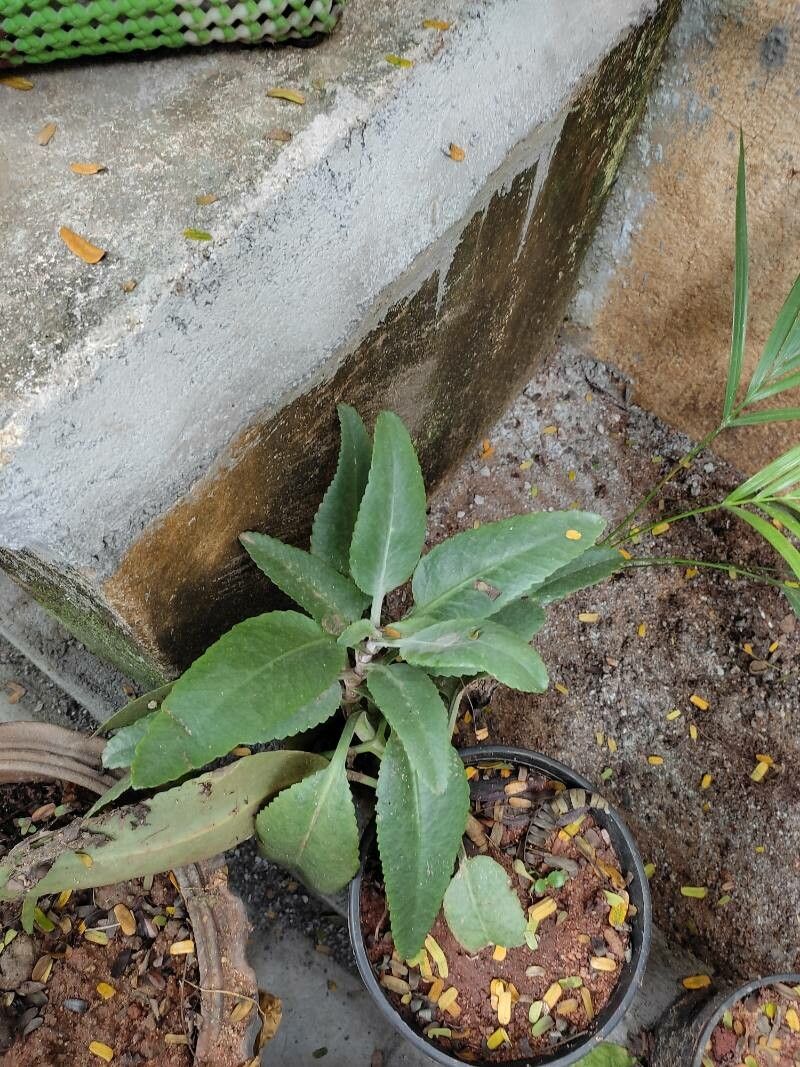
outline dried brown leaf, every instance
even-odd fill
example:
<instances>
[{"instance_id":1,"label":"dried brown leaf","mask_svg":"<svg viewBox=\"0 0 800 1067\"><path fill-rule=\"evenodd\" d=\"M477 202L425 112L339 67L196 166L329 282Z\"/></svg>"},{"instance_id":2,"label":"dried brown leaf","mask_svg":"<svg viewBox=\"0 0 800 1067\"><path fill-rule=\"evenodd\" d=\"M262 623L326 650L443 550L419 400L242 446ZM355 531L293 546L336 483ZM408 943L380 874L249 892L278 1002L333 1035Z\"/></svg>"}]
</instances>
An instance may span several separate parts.
<instances>
[{"instance_id":1,"label":"dried brown leaf","mask_svg":"<svg viewBox=\"0 0 800 1067\"><path fill-rule=\"evenodd\" d=\"M452 160L458 162L462 162L465 158L465 150L460 146L455 143L450 143L448 153L447 153Z\"/></svg>"},{"instance_id":2,"label":"dried brown leaf","mask_svg":"<svg viewBox=\"0 0 800 1067\"><path fill-rule=\"evenodd\" d=\"M305 95L299 91L287 88L279 87L272 87L267 92L268 97L279 99L299 105L304 105L306 101Z\"/></svg>"},{"instance_id":3,"label":"dried brown leaf","mask_svg":"<svg viewBox=\"0 0 800 1067\"><path fill-rule=\"evenodd\" d=\"M34 83L28 79L18 75L5 75L0 77L0 84L4 85L12 89L20 91L31 91L34 87Z\"/></svg>"},{"instance_id":4,"label":"dried brown leaf","mask_svg":"<svg viewBox=\"0 0 800 1067\"><path fill-rule=\"evenodd\" d=\"M290 131L284 128L276 127L272 127L265 135L265 139L283 143L291 141L293 135Z\"/></svg>"},{"instance_id":5,"label":"dried brown leaf","mask_svg":"<svg viewBox=\"0 0 800 1067\"><path fill-rule=\"evenodd\" d=\"M213 194L204 194L196 196L196 202L198 206L207 206L215 203L219 198Z\"/></svg>"},{"instance_id":6,"label":"dried brown leaf","mask_svg":"<svg viewBox=\"0 0 800 1067\"><path fill-rule=\"evenodd\" d=\"M37 134L37 143L41 146L47 146L57 130L57 125L51 122L44 125Z\"/></svg>"},{"instance_id":7,"label":"dried brown leaf","mask_svg":"<svg viewBox=\"0 0 800 1067\"><path fill-rule=\"evenodd\" d=\"M96 265L106 254L105 250L94 245L72 230L62 226L59 230L59 235L72 253L87 263Z\"/></svg>"},{"instance_id":8,"label":"dried brown leaf","mask_svg":"<svg viewBox=\"0 0 800 1067\"><path fill-rule=\"evenodd\" d=\"M69 167L72 172L81 175L92 175L106 171L105 165L92 162L74 162L69 164Z\"/></svg>"}]
</instances>

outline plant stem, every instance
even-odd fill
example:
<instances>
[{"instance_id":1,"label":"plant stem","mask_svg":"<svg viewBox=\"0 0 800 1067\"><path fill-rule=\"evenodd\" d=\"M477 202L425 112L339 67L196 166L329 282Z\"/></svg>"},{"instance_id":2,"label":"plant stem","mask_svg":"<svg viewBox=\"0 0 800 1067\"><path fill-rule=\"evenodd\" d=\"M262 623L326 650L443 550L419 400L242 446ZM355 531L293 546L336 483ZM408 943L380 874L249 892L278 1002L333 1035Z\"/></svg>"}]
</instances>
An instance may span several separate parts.
<instances>
[{"instance_id":1,"label":"plant stem","mask_svg":"<svg viewBox=\"0 0 800 1067\"><path fill-rule=\"evenodd\" d=\"M352 755L370 754L376 756L379 760L383 756L385 748L385 743L376 736L372 741L364 742L350 748L348 752Z\"/></svg>"},{"instance_id":2,"label":"plant stem","mask_svg":"<svg viewBox=\"0 0 800 1067\"><path fill-rule=\"evenodd\" d=\"M707 448L727 426L723 423L710 432L670 469L646 495L598 544L603 545L610 543L621 533L628 529L637 515L649 505L666 485L683 469L687 469L702 451Z\"/></svg>"},{"instance_id":3,"label":"plant stem","mask_svg":"<svg viewBox=\"0 0 800 1067\"><path fill-rule=\"evenodd\" d=\"M611 547L615 547L638 536L649 533L654 528L663 524L671 525L687 518L694 517L720 509L723 505L715 503L665 517L660 517L644 526L631 529L623 536L615 540Z\"/></svg>"},{"instance_id":4,"label":"plant stem","mask_svg":"<svg viewBox=\"0 0 800 1067\"><path fill-rule=\"evenodd\" d=\"M448 732L451 739L454 732L461 702L468 688L468 684L459 689L451 700L449 710Z\"/></svg>"},{"instance_id":5,"label":"plant stem","mask_svg":"<svg viewBox=\"0 0 800 1067\"><path fill-rule=\"evenodd\" d=\"M670 566L682 566L717 570L730 574L733 570L737 575L781 589L787 588L785 582L763 573L752 571L735 564L676 557L641 557L627 560L624 567Z\"/></svg>"},{"instance_id":6,"label":"plant stem","mask_svg":"<svg viewBox=\"0 0 800 1067\"><path fill-rule=\"evenodd\" d=\"M347 776L349 781L364 785L374 789L376 789L378 785L377 779L357 771L353 770L347 770Z\"/></svg>"}]
</instances>

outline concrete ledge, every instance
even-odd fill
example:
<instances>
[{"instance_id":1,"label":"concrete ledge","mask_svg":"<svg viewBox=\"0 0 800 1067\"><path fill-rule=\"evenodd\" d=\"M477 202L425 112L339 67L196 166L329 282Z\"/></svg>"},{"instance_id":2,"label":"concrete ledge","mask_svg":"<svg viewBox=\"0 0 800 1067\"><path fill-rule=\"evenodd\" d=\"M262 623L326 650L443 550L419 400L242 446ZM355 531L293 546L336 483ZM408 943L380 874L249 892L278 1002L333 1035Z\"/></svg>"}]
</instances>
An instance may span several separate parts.
<instances>
[{"instance_id":1,"label":"concrete ledge","mask_svg":"<svg viewBox=\"0 0 800 1067\"><path fill-rule=\"evenodd\" d=\"M486 6L447 0L436 13L454 24L446 34L423 30L424 0L373 5L354 0L336 37L314 51L223 51L36 71L34 92L6 97L0 118L5 214L14 224L5 254L8 289L2 299L3 403L0 564L94 649L146 683L180 668L232 621L267 604L270 590L244 566L235 535L254 525L294 538L306 527L334 449L333 402L343 396L369 413L388 403L411 421L429 477L438 477L495 415L550 345L582 254L634 123L677 7L677 0L508 1ZM66 224L109 250L105 261L92 268L71 257L55 235ZM302 89L309 101L303 108L265 97L273 84ZM105 163L108 173L80 179L66 167L75 157ZM211 231L214 241L197 245L181 236L187 225ZM49 119L60 129L45 149L33 135ZM263 135L277 125L294 132L283 147ZM389 51L414 59L413 69L394 68L384 58ZM467 151L461 164L444 154L452 141ZM216 204L198 207L198 194L217 194ZM139 282L132 294L120 287L130 277Z\"/></svg>"}]
</instances>

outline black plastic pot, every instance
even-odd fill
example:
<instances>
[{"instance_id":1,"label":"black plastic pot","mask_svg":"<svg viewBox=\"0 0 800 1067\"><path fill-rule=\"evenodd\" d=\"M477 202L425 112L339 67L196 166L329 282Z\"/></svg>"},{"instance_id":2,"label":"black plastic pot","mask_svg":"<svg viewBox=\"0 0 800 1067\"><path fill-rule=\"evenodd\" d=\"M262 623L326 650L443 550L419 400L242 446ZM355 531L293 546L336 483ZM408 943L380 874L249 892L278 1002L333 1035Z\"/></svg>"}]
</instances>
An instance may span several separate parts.
<instances>
[{"instance_id":1,"label":"black plastic pot","mask_svg":"<svg viewBox=\"0 0 800 1067\"><path fill-rule=\"evenodd\" d=\"M628 888L630 899L638 910L632 924L630 962L623 965L619 982L609 1003L596 1019L593 1032L564 1043L550 1054L504 1062L504 1067L567 1067L589 1053L596 1043L607 1037L626 1013L641 985L651 944L652 926L651 902L648 883L637 847L631 834L616 811L598 811L592 815L608 832L623 870L632 873L633 880ZM367 989L382 1015L411 1045L434 1061L447 1067L463 1067L463 1061L447 1053L409 1026L388 1000L376 978L368 958L360 924L360 899L362 878L366 862L374 845L374 833L367 833L362 844L362 866L349 888L348 915L350 937L358 968ZM591 792L599 792L584 778L564 765L542 754L507 746L484 746L462 749L460 755L465 764L499 760L522 765L542 772L549 778L560 780L569 788L583 788ZM492 1067L497 1061L487 1060L476 1067Z\"/></svg>"},{"instance_id":2,"label":"black plastic pot","mask_svg":"<svg viewBox=\"0 0 800 1067\"><path fill-rule=\"evenodd\" d=\"M704 1050L724 1012L732 1007L740 1000L759 989L780 983L790 986L800 985L800 974L783 974L756 979L742 986L728 984L723 988L712 986L700 994L693 993L680 997L663 1016L657 1029L654 1049L650 1062L652 1067L701 1067Z\"/></svg>"}]
</instances>

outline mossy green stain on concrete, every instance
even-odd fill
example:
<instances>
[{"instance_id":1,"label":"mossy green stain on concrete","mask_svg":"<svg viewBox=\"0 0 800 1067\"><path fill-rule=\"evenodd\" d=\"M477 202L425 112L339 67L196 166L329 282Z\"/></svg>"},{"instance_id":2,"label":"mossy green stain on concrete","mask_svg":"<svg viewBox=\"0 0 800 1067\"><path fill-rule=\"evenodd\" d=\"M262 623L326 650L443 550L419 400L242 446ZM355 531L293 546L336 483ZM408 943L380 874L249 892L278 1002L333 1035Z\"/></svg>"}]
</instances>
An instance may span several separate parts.
<instances>
[{"instance_id":1,"label":"mossy green stain on concrete","mask_svg":"<svg viewBox=\"0 0 800 1067\"><path fill-rule=\"evenodd\" d=\"M73 572L46 564L29 553L15 553L0 549L0 566L42 606L53 615L94 654L118 667L125 675L149 689L163 684L167 676L155 665L154 657L148 657L138 648L121 619L115 617L108 607L103 605L82 579Z\"/></svg>"}]
</instances>

